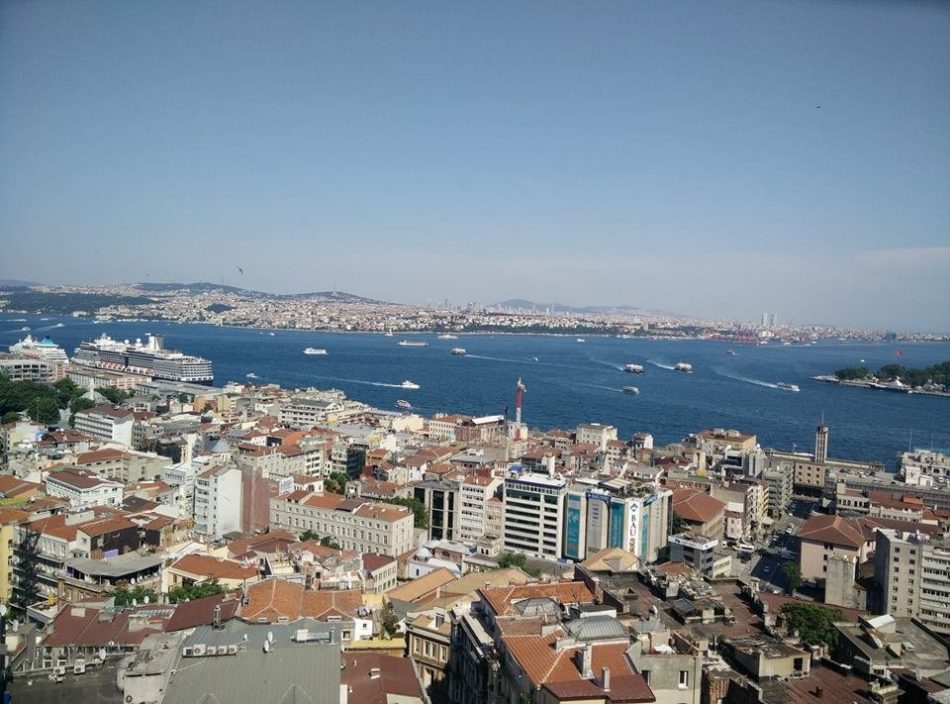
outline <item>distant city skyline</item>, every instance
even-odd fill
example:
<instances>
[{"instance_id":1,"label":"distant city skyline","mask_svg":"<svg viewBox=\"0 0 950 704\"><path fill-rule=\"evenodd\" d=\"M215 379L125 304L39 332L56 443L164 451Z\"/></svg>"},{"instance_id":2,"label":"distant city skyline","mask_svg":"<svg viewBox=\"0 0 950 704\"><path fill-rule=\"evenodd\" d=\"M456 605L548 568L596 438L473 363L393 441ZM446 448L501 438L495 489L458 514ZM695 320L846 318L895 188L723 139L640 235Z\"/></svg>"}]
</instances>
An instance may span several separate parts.
<instances>
[{"instance_id":1,"label":"distant city skyline","mask_svg":"<svg viewBox=\"0 0 950 704\"><path fill-rule=\"evenodd\" d=\"M935 3L757 2L574 5L569 3L391 4L246 3L134 4L107 1L3 3L0 11L0 277L54 284L208 281L279 293L337 289L372 298L418 304L445 300L491 303L513 298L573 305L627 305L711 319L759 320L766 310L780 321L943 332L950 330L950 89L950 6Z\"/></svg>"}]
</instances>

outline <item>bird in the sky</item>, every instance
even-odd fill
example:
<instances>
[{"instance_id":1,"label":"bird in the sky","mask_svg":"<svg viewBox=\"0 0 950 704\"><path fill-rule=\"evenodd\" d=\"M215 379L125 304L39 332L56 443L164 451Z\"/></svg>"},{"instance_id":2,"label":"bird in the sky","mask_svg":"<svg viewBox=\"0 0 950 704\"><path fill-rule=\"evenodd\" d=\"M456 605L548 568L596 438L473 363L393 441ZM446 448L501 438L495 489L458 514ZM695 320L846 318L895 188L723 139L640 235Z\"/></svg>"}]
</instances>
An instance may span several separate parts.
<instances>
[{"instance_id":1,"label":"bird in the sky","mask_svg":"<svg viewBox=\"0 0 950 704\"><path fill-rule=\"evenodd\" d=\"M241 267L237 267L237 269L243 277L244 274L244 270Z\"/></svg>"}]
</instances>

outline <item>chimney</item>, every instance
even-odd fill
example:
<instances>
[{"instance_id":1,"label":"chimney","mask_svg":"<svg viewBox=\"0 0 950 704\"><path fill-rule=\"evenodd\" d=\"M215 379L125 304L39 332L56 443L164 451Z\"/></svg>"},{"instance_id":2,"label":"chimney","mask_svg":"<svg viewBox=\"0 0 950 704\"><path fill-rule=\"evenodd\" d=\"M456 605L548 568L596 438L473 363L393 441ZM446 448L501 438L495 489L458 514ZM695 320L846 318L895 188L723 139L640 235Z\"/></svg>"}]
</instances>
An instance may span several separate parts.
<instances>
[{"instance_id":1,"label":"chimney","mask_svg":"<svg viewBox=\"0 0 950 704\"><path fill-rule=\"evenodd\" d=\"M606 692L610 692L610 671L608 667L602 667L601 683L602 689Z\"/></svg>"},{"instance_id":2,"label":"chimney","mask_svg":"<svg viewBox=\"0 0 950 704\"><path fill-rule=\"evenodd\" d=\"M815 694L816 698L821 699L823 696L823 689L820 685L816 687Z\"/></svg>"},{"instance_id":3,"label":"chimney","mask_svg":"<svg viewBox=\"0 0 950 704\"><path fill-rule=\"evenodd\" d=\"M592 663L592 644L587 644L577 653L578 665L582 678L588 680L593 678Z\"/></svg>"}]
</instances>

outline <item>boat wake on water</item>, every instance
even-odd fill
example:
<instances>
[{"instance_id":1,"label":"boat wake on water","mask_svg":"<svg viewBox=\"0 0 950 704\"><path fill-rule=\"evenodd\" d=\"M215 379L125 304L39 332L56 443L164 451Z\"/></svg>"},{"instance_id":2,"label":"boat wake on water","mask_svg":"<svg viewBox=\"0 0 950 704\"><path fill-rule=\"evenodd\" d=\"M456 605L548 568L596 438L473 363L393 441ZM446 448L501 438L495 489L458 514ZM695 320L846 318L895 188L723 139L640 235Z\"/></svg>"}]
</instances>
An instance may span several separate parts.
<instances>
[{"instance_id":1,"label":"boat wake on water","mask_svg":"<svg viewBox=\"0 0 950 704\"><path fill-rule=\"evenodd\" d=\"M321 375L308 375L314 378L323 379L331 381L338 381L379 387L401 389L414 388L414 386L406 386L405 382L401 383L390 383L366 380L355 379Z\"/></svg>"},{"instance_id":2,"label":"boat wake on water","mask_svg":"<svg viewBox=\"0 0 950 704\"><path fill-rule=\"evenodd\" d=\"M604 390L615 392L622 392L622 389L616 387L612 387L604 385L588 384L579 384L579 386L584 386L582 387Z\"/></svg>"},{"instance_id":3,"label":"boat wake on water","mask_svg":"<svg viewBox=\"0 0 950 704\"><path fill-rule=\"evenodd\" d=\"M731 379L764 387L777 389L780 388L778 384L764 381L748 377L728 373L714 368L714 371L719 375Z\"/></svg>"},{"instance_id":4,"label":"boat wake on water","mask_svg":"<svg viewBox=\"0 0 950 704\"><path fill-rule=\"evenodd\" d=\"M647 362L659 368L672 371L675 371L675 367L672 365L660 362L660 361L649 359Z\"/></svg>"},{"instance_id":5,"label":"boat wake on water","mask_svg":"<svg viewBox=\"0 0 950 704\"><path fill-rule=\"evenodd\" d=\"M595 363L610 367L610 368L615 369L619 371L624 371L623 365L622 365L607 361L598 359L593 359L592 357L591 361L595 362Z\"/></svg>"}]
</instances>

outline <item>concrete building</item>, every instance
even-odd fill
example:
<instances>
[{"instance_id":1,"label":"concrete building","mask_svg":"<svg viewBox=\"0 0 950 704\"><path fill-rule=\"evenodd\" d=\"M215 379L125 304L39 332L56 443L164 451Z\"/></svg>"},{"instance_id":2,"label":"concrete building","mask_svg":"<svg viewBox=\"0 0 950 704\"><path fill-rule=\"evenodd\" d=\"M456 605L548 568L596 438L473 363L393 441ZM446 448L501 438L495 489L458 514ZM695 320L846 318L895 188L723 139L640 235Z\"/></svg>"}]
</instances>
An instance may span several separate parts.
<instances>
[{"instance_id":1,"label":"concrete building","mask_svg":"<svg viewBox=\"0 0 950 704\"><path fill-rule=\"evenodd\" d=\"M132 435L134 420L133 412L128 409L106 404L77 412L75 416L75 430L106 442L116 442L128 448L132 447Z\"/></svg>"},{"instance_id":2,"label":"concrete building","mask_svg":"<svg viewBox=\"0 0 950 704\"><path fill-rule=\"evenodd\" d=\"M605 452L609 441L618 440L618 433L616 427L609 425L605 425L598 423L582 423L576 427L576 444L591 444L596 446L601 452Z\"/></svg>"},{"instance_id":3,"label":"concrete building","mask_svg":"<svg viewBox=\"0 0 950 704\"><path fill-rule=\"evenodd\" d=\"M68 500L73 509L90 508L96 506L120 506L123 496L123 485L117 482L105 479L93 471L85 469L65 469L49 473L44 480L47 495Z\"/></svg>"},{"instance_id":4,"label":"concrete building","mask_svg":"<svg viewBox=\"0 0 950 704\"><path fill-rule=\"evenodd\" d=\"M823 423L816 428L815 447L814 458L816 463L823 463L827 461L828 451L829 427L823 424Z\"/></svg>"},{"instance_id":5,"label":"concrete building","mask_svg":"<svg viewBox=\"0 0 950 704\"><path fill-rule=\"evenodd\" d=\"M690 533L669 536L669 556L671 562L681 562L704 574L714 577L729 573L731 565L731 557L726 564L717 556L718 540L701 534Z\"/></svg>"},{"instance_id":6,"label":"concrete building","mask_svg":"<svg viewBox=\"0 0 950 704\"><path fill-rule=\"evenodd\" d=\"M690 488L678 488L672 492L672 512L692 531L718 541L724 537L725 531L725 521L726 503L709 495L700 489Z\"/></svg>"},{"instance_id":7,"label":"concrete building","mask_svg":"<svg viewBox=\"0 0 950 704\"><path fill-rule=\"evenodd\" d=\"M882 611L899 618L915 618L932 630L945 634L950 633L950 539L943 537L931 538L920 532L909 533L890 529L877 530L875 553L875 580L882 590Z\"/></svg>"},{"instance_id":8,"label":"concrete building","mask_svg":"<svg viewBox=\"0 0 950 704\"><path fill-rule=\"evenodd\" d=\"M280 529L300 533L311 530L322 536L332 537L344 550L355 550L365 553L374 553L395 557L409 552L414 546L414 515L408 508L389 504L373 503L363 499L349 499L333 494L318 494L306 491L295 491L271 500L271 530Z\"/></svg>"},{"instance_id":9,"label":"concrete building","mask_svg":"<svg viewBox=\"0 0 950 704\"><path fill-rule=\"evenodd\" d=\"M829 559L833 556L842 556L854 559L854 565L866 561L868 551L864 535L860 527L855 523L839 516L820 515L811 517L799 530L800 548L800 567L802 580L823 580L827 577Z\"/></svg>"},{"instance_id":10,"label":"concrete building","mask_svg":"<svg viewBox=\"0 0 950 704\"><path fill-rule=\"evenodd\" d=\"M638 625L638 635L627 652L628 657L643 677L655 697L656 704L700 704L702 692L703 656L684 639L658 622L646 622Z\"/></svg>"},{"instance_id":11,"label":"concrete building","mask_svg":"<svg viewBox=\"0 0 950 704\"><path fill-rule=\"evenodd\" d=\"M0 358L0 375L12 382L21 381L32 381L42 383L53 383L56 379L57 365L39 359L23 358Z\"/></svg>"},{"instance_id":12,"label":"concrete building","mask_svg":"<svg viewBox=\"0 0 950 704\"><path fill-rule=\"evenodd\" d=\"M194 501L194 530L196 535L207 540L217 540L229 533L241 531L242 507L242 474L240 469L234 465L215 466L205 470L195 478Z\"/></svg>"},{"instance_id":13,"label":"concrete building","mask_svg":"<svg viewBox=\"0 0 950 704\"><path fill-rule=\"evenodd\" d=\"M464 542L473 542L487 533L486 516L486 507L488 502L503 483L502 479L498 477L488 477L477 475L468 475L460 485L460 507L458 519L458 539Z\"/></svg>"},{"instance_id":14,"label":"concrete building","mask_svg":"<svg viewBox=\"0 0 950 704\"><path fill-rule=\"evenodd\" d=\"M461 503L461 494L459 482L453 481L431 480L418 483L413 488L413 496L425 506L429 517L428 538L438 540L459 540L459 527Z\"/></svg>"},{"instance_id":15,"label":"concrete building","mask_svg":"<svg viewBox=\"0 0 950 704\"><path fill-rule=\"evenodd\" d=\"M293 428L306 429L325 423L334 415L344 410L344 406L339 400L322 396L311 397L307 396L298 396L285 405L281 406L278 411L278 422Z\"/></svg>"},{"instance_id":16,"label":"concrete building","mask_svg":"<svg viewBox=\"0 0 950 704\"><path fill-rule=\"evenodd\" d=\"M504 549L550 559L559 559L563 552L564 518L564 506L567 489L565 481L562 477L536 473L509 474L504 483Z\"/></svg>"}]
</instances>

